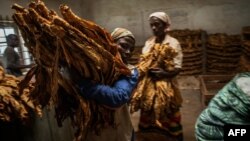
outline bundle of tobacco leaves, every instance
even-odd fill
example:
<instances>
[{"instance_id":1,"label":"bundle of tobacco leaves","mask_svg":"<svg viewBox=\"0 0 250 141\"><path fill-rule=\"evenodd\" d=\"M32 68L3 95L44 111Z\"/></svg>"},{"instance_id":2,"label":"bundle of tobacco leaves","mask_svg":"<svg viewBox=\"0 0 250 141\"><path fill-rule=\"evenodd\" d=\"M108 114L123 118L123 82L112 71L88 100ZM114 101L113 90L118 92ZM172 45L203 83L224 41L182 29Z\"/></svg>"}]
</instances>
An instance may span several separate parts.
<instances>
[{"instance_id":1,"label":"bundle of tobacco leaves","mask_svg":"<svg viewBox=\"0 0 250 141\"><path fill-rule=\"evenodd\" d=\"M167 44L155 44L151 49L149 53L146 54L141 57L141 60L138 66L140 72L140 76L138 84L134 94L133 95L132 99L130 102L130 112L133 113L139 110L140 109L144 111L151 112L153 112L155 116L155 123L159 126L161 126L159 120L159 119L169 111L171 102L173 102L174 95L174 91L173 84L171 79L162 79L154 80L148 73L151 68L161 68L165 70L166 71L173 71L174 69L174 62L173 60L177 53L174 49Z\"/></svg>"},{"instance_id":2,"label":"bundle of tobacco leaves","mask_svg":"<svg viewBox=\"0 0 250 141\"><path fill-rule=\"evenodd\" d=\"M66 77L62 71L63 70L68 70L78 76L78 78L86 78L90 79L94 82L110 85L121 75L130 75L130 71L122 61L120 55L114 42L109 33L99 26L92 22L83 19L75 15L67 5L60 5L60 11L63 18L59 17L55 11L48 9L42 1L38 1L29 3L28 8L15 4L11 7L16 11L13 15L13 19L20 29L26 45L33 56L37 65L29 71L24 79L20 84L21 90L25 88L34 75L36 80L35 82L34 89L31 94L34 101L44 106L53 104L56 109L56 117L59 125L61 125L64 119L70 117L77 129L76 134L76 140L82 140L86 129L88 128L94 130L98 133L104 125L110 125L115 126L114 119L114 111L106 108L92 101L84 99L80 94L75 81Z\"/></svg>"}]
</instances>

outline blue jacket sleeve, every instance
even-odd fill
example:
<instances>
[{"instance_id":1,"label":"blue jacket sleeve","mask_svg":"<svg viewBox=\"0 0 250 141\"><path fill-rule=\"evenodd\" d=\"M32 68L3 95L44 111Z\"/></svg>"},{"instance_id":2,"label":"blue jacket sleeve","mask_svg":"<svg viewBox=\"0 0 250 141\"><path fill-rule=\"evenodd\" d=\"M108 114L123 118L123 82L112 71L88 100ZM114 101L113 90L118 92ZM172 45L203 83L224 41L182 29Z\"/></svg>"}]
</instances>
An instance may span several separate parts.
<instances>
[{"instance_id":1,"label":"blue jacket sleeve","mask_svg":"<svg viewBox=\"0 0 250 141\"><path fill-rule=\"evenodd\" d=\"M135 68L132 72L132 76L128 77L124 76L119 77L119 79L115 82L113 86L109 86L100 84L94 84L88 81L89 82L85 82L81 83L80 87L81 95L86 98L94 100L101 104L114 108L120 107L122 105L129 101L131 94L137 83L138 79L138 70L136 69Z\"/></svg>"}]
</instances>

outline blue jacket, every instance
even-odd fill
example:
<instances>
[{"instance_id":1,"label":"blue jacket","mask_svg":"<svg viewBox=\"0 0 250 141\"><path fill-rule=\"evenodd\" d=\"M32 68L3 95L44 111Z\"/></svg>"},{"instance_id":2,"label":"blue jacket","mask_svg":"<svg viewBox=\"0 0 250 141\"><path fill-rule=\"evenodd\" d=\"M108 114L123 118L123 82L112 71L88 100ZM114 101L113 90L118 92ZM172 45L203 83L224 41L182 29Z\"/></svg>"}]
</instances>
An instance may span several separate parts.
<instances>
[{"instance_id":1,"label":"blue jacket","mask_svg":"<svg viewBox=\"0 0 250 141\"><path fill-rule=\"evenodd\" d=\"M124 76L123 75L119 77L117 81L111 86L100 84L94 84L90 81L85 79L81 81L79 87L80 87L81 95L86 98L94 100L100 104L102 104L108 106L112 108L116 108L119 107L128 102L131 96L132 92L135 87L137 83L139 74L137 68L133 69L132 74L130 77Z\"/></svg>"}]
</instances>

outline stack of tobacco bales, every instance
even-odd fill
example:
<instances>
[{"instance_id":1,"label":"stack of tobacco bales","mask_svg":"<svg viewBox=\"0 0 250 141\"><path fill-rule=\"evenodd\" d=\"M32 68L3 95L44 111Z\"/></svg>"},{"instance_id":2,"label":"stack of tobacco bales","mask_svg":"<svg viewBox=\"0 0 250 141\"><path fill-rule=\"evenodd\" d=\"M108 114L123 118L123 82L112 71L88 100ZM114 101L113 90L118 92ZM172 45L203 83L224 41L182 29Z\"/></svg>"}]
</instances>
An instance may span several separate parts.
<instances>
[{"instance_id":1,"label":"stack of tobacco bales","mask_svg":"<svg viewBox=\"0 0 250 141\"><path fill-rule=\"evenodd\" d=\"M243 52L240 59L240 67L241 65L240 69L241 71L245 71L250 70L250 60L249 62L250 58L250 26L246 27L243 27L242 30L242 48Z\"/></svg>"},{"instance_id":2,"label":"stack of tobacco bales","mask_svg":"<svg viewBox=\"0 0 250 141\"><path fill-rule=\"evenodd\" d=\"M241 42L240 35L231 35L223 34L217 33L219 34L212 34L208 36L207 49L206 48L207 55L207 59L206 66L208 75L209 74L233 74L238 70L236 70L238 66L241 53Z\"/></svg>"},{"instance_id":3,"label":"stack of tobacco bales","mask_svg":"<svg viewBox=\"0 0 250 141\"><path fill-rule=\"evenodd\" d=\"M174 30L170 31L170 35L177 39L180 43L182 48L183 54L183 62L181 75L192 75L201 74L203 71L203 59L202 34L206 33L205 32L201 30L192 30L186 29L184 30Z\"/></svg>"}]
</instances>

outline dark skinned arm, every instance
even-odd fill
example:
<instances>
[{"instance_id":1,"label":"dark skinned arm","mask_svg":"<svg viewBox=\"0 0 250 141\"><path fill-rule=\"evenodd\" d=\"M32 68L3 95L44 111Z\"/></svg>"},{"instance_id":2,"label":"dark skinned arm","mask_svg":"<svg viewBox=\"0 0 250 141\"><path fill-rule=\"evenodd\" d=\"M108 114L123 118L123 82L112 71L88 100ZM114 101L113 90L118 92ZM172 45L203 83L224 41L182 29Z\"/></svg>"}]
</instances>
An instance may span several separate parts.
<instances>
[{"instance_id":1,"label":"dark skinned arm","mask_svg":"<svg viewBox=\"0 0 250 141\"><path fill-rule=\"evenodd\" d=\"M9 65L8 68L13 69L21 69L30 68L35 65L33 64L29 64L31 65Z\"/></svg>"},{"instance_id":2,"label":"dark skinned arm","mask_svg":"<svg viewBox=\"0 0 250 141\"><path fill-rule=\"evenodd\" d=\"M176 68L172 71L166 71L160 68L156 68L158 69L151 69L150 68L149 73L152 77L159 78L172 78L179 74L181 70L180 68Z\"/></svg>"}]
</instances>

